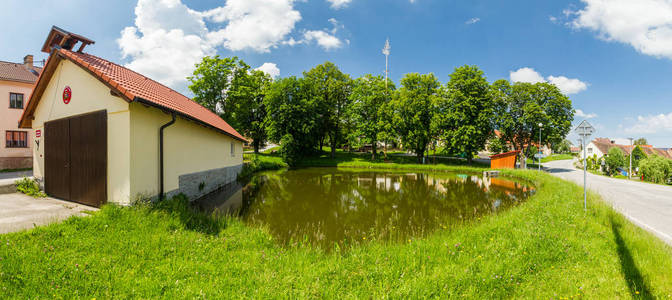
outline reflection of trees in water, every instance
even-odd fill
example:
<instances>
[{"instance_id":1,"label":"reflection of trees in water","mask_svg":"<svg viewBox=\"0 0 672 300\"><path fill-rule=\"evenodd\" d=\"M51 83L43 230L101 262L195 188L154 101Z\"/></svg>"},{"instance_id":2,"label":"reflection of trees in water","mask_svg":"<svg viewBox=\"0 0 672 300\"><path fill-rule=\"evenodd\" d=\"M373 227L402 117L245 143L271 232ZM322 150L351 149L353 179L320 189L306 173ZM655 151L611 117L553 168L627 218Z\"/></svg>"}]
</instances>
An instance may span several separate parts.
<instances>
[{"instance_id":1,"label":"reflection of trees in water","mask_svg":"<svg viewBox=\"0 0 672 300\"><path fill-rule=\"evenodd\" d=\"M317 245L328 246L335 242L360 241L365 237L369 238L400 239L421 235L442 226L446 226L511 206L528 195L520 189L504 189L492 184L488 188L480 181L469 177L460 179L451 174L442 174L363 172L340 171L334 168L313 168L286 172L266 173L264 182L255 193L244 200L246 208L245 218L249 221L265 224L278 239L284 242L307 240Z\"/></svg>"}]
</instances>

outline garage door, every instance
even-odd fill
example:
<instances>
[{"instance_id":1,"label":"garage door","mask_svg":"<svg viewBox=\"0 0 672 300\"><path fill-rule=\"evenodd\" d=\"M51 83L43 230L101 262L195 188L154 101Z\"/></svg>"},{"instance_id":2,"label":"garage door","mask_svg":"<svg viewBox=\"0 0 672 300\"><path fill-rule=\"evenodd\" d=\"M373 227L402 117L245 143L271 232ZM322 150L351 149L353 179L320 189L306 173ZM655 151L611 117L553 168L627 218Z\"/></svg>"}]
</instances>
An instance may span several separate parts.
<instances>
[{"instance_id":1,"label":"garage door","mask_svg":"<svg viewBox=\"0 0 672 300\"><path fill-rule=\"evenodd\" d=\"M107 202L106 194L107 174L107 111L100 111L83 115L51 121L45 123L44 147L45 171L45 190L48 195L58 198L98 207Z\"/></svg>"}]
</instances>

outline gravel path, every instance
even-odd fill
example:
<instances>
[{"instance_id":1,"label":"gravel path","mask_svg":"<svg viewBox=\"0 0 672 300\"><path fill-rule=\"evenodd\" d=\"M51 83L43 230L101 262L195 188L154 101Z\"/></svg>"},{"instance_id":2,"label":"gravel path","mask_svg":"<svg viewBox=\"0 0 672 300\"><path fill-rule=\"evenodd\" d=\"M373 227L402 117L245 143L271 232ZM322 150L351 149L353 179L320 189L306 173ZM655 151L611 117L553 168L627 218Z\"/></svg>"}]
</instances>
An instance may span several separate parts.
<instances>
[{"instance_id":1,"label":"gravel path","mask_svg":"<svg viewBox=\"0 0 672 300\"><path fill-rule=\"evenodd\" d=\"M672 186L666 186L628 180L611 178L588 173L587 178L589 189L600 194L606 201L634 223L646 230L651 232L672 246ZM544 163L545 169L553 175L583 185L583 171L573 167L573 160L561 160Z\"/></svg>"}]
</instances>

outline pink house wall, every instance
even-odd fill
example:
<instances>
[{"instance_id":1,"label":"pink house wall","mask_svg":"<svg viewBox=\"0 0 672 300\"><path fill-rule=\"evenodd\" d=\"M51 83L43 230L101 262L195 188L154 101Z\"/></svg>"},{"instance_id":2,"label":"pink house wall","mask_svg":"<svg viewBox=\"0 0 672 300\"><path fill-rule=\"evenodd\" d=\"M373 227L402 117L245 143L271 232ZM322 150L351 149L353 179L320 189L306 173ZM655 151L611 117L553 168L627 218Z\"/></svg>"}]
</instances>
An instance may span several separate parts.
<instances>
[{"instance_id":1,"label":"pink house wall","mask_svg":"<svg viewBox=\"0 0 672 300\"><path fill-rule=\"evenodd\" d=\"M34 147L33 137L34 133L30 130L18 128L18 122L22 114L23 109L16 109L10 108L10 93L19 93L24 95L24 109L32 90L33 84L19 82L0 80L0 169L7 169L28 168L32 167L32 147ZM27 132L27 148L6 148L6 131L23 131Z\"/></svg>"}]
</instances>

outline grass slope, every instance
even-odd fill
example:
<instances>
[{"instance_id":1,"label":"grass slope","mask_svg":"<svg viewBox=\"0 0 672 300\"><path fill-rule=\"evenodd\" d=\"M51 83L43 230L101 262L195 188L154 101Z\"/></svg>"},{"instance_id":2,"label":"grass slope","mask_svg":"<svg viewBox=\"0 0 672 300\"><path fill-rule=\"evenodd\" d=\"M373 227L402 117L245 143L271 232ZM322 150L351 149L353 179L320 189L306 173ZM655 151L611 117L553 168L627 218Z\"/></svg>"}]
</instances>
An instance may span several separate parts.
<instances>
[{"instance_id":1,"label":"grass slope","mask_svg":"<svg viewBox=\"0 0 672 300\"><path fill-rule=\"evenodd\" d=\"M591 298L652 297L669 298L672 290L672 250L650 234L631 224L591 194L588 214L582 211L582 191L577 185L532 171L516 170L505 173L534 182L539 191L523 205L460 227L438 231L426 237L402 242L371 241L361 245L328 253L303 245L281 246L274 242L266 229L249 227L236 218L216 219L192 211L186 207L184 199L173 199L155 207L143 206L124 208L108 205L91 217L73 217L64 222L17 233L0 235L0 293L5 298L74 298L87 297L110 298L198 298L299 298L316 297L339 298L380 298L386 296L398 298L438 297L503 298L559 298L580 297ZM345 167L398 168L421 170L434 167L425 165L404 165L345 161L338 164ZM437 165L440 170L483 170L475 167Z\"/></svg>"}]
</instances>

